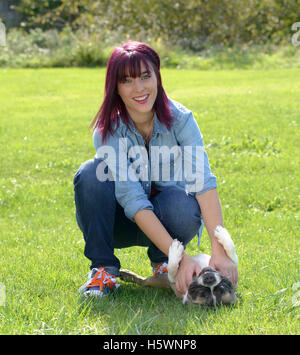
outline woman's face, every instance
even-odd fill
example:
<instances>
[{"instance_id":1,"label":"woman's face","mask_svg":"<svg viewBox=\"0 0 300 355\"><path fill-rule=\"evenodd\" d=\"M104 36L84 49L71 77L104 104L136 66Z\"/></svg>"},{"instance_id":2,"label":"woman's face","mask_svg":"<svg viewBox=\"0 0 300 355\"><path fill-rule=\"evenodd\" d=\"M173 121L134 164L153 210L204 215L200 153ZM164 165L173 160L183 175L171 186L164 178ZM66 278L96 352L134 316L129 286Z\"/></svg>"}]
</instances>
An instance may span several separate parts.
<instances>
[{"instance_id":1,"label":"woman's face","mask_svg":"<svg viewBox=\"0 0 300 355\"><path fill-rule=\"evenodd\" d=\"M129 74L125 77L123 81L118 83L117 87L118 93L124 103L128 113L134 122L139 124L146 123L153 119L153 106L157 96L157 78L152 66L148 62L150 73L147 69L144 63L141 61L141 75L135 78L129 76Z\"/></svg>"}]
</instances>

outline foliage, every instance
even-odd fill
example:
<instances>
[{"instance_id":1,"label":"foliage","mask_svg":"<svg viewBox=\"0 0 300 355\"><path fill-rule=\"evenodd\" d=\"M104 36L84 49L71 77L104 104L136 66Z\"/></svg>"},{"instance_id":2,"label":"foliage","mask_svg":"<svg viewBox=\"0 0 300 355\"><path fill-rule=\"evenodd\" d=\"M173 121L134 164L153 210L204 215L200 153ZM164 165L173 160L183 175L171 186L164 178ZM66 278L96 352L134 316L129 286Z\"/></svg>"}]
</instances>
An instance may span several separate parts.
<instances>
[{"instance_id":1,"label":"foliage","mask_svg":"<svg viewBox=\"0 0 300 355\"><path fill-rule=\"evenodd\" d=\"M83 28L73 31L69 26L65 26L60 32L56 29L43 30L39 28L30 29L28 34L24 29L12 29L7 33L7 47L0 47L0 67L59 67L82 66L105 66L113 48L118 42L117 36L106 40L102 33L90 33ZM183 69L199 69L203 70L214 69L269 68L279 68L300 67L299 47L295 47L290 44L277 46L267 45L237 46L229 47L213 46L197 53L183 49L179 46L171 46L160 40L148 42L160 55L162 67L167 67Z\"/></svg>"},{"instance_id":2,"label":"foliage","mask_svg":"<svg viewBox=\"0 0 300 355\"><path fill-rule=\"evenodd\" d=\"M273 43L288 42L290 38L292 24L300 20L300 0L247 0L243 1L235 0L175 0L165 0L161 1L151 0L100 0L96 1L90 0L21 0L16 9L23 20L23 24L27 29L38 27L45 29L56 28L60 29L67 25L75 30L84 28L90 32L102 33L106 39L113 35L118 35L120 39L133 38L146 42L161 39L166 43L179 45L183 48L195 51L214 45L231 46L238 44L261 44L269 41Z\"/></svg>"}]
</instances>

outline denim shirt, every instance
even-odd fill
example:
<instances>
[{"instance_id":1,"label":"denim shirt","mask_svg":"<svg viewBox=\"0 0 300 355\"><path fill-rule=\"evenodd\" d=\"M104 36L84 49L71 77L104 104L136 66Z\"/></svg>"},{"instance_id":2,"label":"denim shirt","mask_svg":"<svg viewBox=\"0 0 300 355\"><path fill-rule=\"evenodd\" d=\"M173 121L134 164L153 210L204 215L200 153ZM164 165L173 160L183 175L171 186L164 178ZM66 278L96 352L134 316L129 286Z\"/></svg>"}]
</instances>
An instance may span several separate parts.
<instances>
[{"instance_id":1,"label":"denim shirt","mask_svg":"<svg viewBox=\"0 0 300 355\"><path fill-rule=\"evenodd\" d=\"M173 119L170 130L154 116L152 136L149 145L149 154L145 146L142 136L133 124L129 129L120 118L119 126L115 128L113 135L109 134L103 144L100 130L96 129L93 136L97 159L102 159L103 166L99 166L100 175L110 170L109 179L115 181L115 195L118 202L124 209L125 215L134 223L134 217L137 212L144 209L154 210L150 199L151 185L157 190L161 191L165 188L176 185L186 190L186 193L195 196L217 187L216 178L211 171L207 155L204 148L202 135L191 111L176 101L169 99L169 103ZM192 175L185 174L184 161L190 162L190 168ZM159 155L159 147L164 147L165 151L173 154ZM193 183L191 177L200 176L199 183ZM181 168L176 173L175 168L176 164ZM198 151L200 159L196 158Z\"/></svg>"}]
</instances>

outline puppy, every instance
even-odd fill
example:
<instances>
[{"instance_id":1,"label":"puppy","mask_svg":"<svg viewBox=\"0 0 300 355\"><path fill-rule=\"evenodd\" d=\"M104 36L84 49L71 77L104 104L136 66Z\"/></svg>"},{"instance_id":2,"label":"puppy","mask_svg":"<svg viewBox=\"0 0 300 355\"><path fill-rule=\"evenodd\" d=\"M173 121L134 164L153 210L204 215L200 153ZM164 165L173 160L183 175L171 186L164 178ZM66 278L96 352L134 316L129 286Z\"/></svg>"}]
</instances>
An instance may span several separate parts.
<instances>
[{"instance_id":1,"label":"puppy","mask_svg":"<svg viewBox=\"0 0 300 355\"><path fill-rule=\"evenodd\" d=\"M171 286L177 297L182 298L183 304L187 304L192 303L211 307L215 307L220 304L231 304L236 303L237 299L231 282L217 271L209 266L210 256L205 254L200 254L194 257L193 258L201 268L201 271L198 276L194 277L192 282L189 286L188 290L185 295L180 294L176 289L175 280L184 249L183 245L178 240L174 240L169 249L168 272L168 278ZM238 260L232 240L226 229L218 225L213 233L217 239L223 246L227 254L237 266Z\"/></svg>"}]
</instances>

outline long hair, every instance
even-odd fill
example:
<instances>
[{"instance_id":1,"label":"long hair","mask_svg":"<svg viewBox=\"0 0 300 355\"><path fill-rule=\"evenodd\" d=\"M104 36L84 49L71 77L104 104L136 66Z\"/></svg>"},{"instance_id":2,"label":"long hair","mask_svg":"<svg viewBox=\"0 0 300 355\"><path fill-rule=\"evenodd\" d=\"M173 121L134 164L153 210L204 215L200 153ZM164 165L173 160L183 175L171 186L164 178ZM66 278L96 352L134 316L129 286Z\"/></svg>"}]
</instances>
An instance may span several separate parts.
<instances>
[{"instance_id":1,"label":"long hair","mask_svg":"<svg viewBox=\"0 0 300 355\"><path fill-rule=\"evenodd\" d=\"M157 77L157 96L153 108L156 113L158 120L164 124L169 129L173 120L167 96L163 88L160 71L160 59L157 53L150 47L144 43L134 41L130 41L120 46L115 48L108 62L106 76L104 100L99 110L90 125L90 128L98 128L101 132L103 144L108 134L113 134L113 126L115 122L119 126L120 118L129 128L130 122L125 105L117 92L117 84L122 81L128 72L131 77L135 78L141 75L141 62L143 62L148 71L150 62Z\"/></svg>"}]
</instances>

